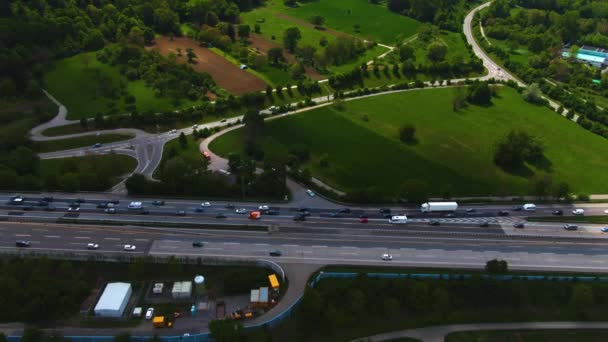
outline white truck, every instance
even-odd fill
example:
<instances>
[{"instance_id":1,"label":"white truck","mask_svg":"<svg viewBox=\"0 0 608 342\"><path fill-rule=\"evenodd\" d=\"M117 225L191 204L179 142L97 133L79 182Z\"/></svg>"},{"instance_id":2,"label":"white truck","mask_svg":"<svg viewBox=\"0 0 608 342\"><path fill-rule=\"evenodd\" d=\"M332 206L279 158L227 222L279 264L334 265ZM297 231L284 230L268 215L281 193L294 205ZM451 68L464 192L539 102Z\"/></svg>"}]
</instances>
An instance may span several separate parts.
<instances>
[{"instance_id":1,"label":"white truck","mask_svg":"<svg viewBox=\"0 0 608 342\"><path fill-rule=\"evenodd\" d=\"M457 210L458 206L457 202L427 202L422 204L420 209L422 213L435 212L453 212Z\"/></svg>"},{"instance_id":2,"label":"white truck","mask_svg":"<svg viewBox=\"0 0 608 342\"><path fill-rule=\"evenodd\" d=\"M403 215L404 216L392 216L388 221L389 223L394 224L406 224L408 221L407 216Z\"/></svg>"}]
</instances>

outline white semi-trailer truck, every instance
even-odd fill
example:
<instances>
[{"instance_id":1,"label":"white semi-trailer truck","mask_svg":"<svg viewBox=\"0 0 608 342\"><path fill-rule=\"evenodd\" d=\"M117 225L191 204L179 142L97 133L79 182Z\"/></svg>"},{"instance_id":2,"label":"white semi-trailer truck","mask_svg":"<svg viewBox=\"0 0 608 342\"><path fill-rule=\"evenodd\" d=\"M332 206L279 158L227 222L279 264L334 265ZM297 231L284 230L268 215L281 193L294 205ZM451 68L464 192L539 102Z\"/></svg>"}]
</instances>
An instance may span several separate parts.
<instances>
[{"instance_id":1,"label":"white semi-trailer truck","mask_svg":"<svg viewBox=\"0 0 608 342\"><path fill-rule=\"evenodd\" d=\"M421 205L421 212L425 213L430 212L452 212L457 210L458 206L457 202L426 202Z\"/></svg>"}]
</instances>

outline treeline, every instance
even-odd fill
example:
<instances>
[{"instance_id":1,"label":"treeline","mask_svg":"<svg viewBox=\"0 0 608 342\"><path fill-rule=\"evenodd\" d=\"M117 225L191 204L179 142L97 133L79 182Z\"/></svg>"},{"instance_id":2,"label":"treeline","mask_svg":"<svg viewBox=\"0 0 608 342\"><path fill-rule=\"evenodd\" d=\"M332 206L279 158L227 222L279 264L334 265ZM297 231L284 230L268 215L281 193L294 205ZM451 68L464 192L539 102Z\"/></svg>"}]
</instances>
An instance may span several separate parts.
<instances>
[{"instance_id":1,"label":"treeline","mask_svg":"<svg viewBox=\"0 0 608 342\"><path fill-rule=\"evenodd\" d=\"M324 279L313 288L307 288L302 301L291 322L287 322L278 328L275 335L279 338L287 336L296 341L316 341L347 340L369 335L382 331L389 331L412 327L467 322L492 321L553 320L600 320L608 304L607 283L573 283L542 281L502 281L482 278L478 276L465 280L433 280L399 279L393 280L361 276L353 279ZM292 333L295 325L297 333Z\"/></svg>"},{"instance_id":2,"label":"treeline","mask_svg":"<svg viewBox=\"0 0 608 342\"><path fill-rule=\"evenodd\" d=\"M454 31L460 31L462 26L462 22L465 15L465 12L470 4L480 2L476 0L471 1L463 0L388 0L387 5L389 10L414 18L423 22L429 22L434 24L443 29Z\"/></svg>"},{"instance_id":3,"label":"treeline","mask_svg":"<svg viewBox=\"0 0 608 342\"><path fill-rule=\"evenodd\" d=\"M77 312L80 305L90 291L90 285L82 272L80 272L74 268L74 263L70 261L52 261L45 258L17 258L13 259L0 259L0 289L3 293L0 297L0 322L26 322L49 321L70 316Z\"/></svg>"}]
</instances>

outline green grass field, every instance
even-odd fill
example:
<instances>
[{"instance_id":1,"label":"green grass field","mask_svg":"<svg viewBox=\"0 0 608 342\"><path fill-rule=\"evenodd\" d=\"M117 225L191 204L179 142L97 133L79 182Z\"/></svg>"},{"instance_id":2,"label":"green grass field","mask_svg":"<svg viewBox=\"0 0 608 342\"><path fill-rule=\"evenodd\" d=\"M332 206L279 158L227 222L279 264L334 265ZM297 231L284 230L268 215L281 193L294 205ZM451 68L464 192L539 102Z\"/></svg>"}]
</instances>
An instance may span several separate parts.
<instances>
[{"instance_id":1,"label":"green grass field","mask_svg":"<svg viewBox=\"0 0 608 342\"><path fill-rule=\"evenodd\" d=\"M279 1L270 6L281 12L308 22L313 15L319 15L325 17L325 25L329 28L366 39L389 45L394 45L397 37L406 38L415 34L420 23L414 19L389 11L385 5L375 5L366 0L342 0L338 1L326 0L319 0L305 3L301 3L299 7L289 8ZM355 32L354 25L360 25L360 32Z\"/></svg>"},{"instance_id":2,"label":"green grass field","mask_svg":"<svg viewBox=\"0 0 608 342\"><path fill-rule=\"evenodd\" d=\"M179 107L192 106L195 102L182 100L177 106L170 98L156 97L153 89L146 86L142 80L130 81L120 73L118 68L98 62L95 57L95 52L88 52L57 61L45 76L48 91L68 108L68 119L93 118L98 112L107 113L109 103L113 101L116 105L116 114L126 113L124 98L110 98L103 96L99 84L97 73L109 78L114 86L122 83L126 84L126 92L135 96L137 108L140 112L147 111L153 111L157 112L164 111ZM89 60L89 65L85 68L83 58Z\"/></svg>"},{"instance_id":3,"label":"green grass field","mask_svg":"<svg viewBox=\"0 0 608 342\"><path fill-rule=\"evenodd\" d=\"M107 143L130 139L134 136L126 134L103 134L98 136L94 135L85 136L66 139L45 141L36 143L39 149L39 152L47 152L58 151L82 147L91 146L97 143Z\"/></svg>"},{"instance_id":4,"label":"green grass field","mask_svg":"<svg viewBox=\"0 0 608 342\"><path fill-rule=\"evenodd\" d=\"M462 37L460 33L451 32L449 31L441 30L438 36L435 37L435 41L445 44L448 48L448 52L445 59L449 61L455 56L460 56L464 62L470 61L471 58L466 46L466 42ZM414 47L415 51L416 64L430 64L427 58L429 42L423 42L417 39L410 42L411 46Z\"/></svg>"},{"instance_id":5,"label":"green grass field","mask_svg":"<svg viewBox=\"0 0 608 342\"><path fill-rule=\"evenodd\" d=\"M314 176L335 187L347 191L363 187L374 186L391 195L402 182L411 179L421 179L427 183L431 194L438 195L448 192L452 195L517 195L529 193L530 183L528 178L507 173L495 166L492 159L495 142L514 128L523 129L538 136L546 146L545 154L550 164L551 174L555 180L567 182L574 192L601 193L608 191L608 176L605 172L608 162L604 157L608 151L608 141L560 117L549 109L529 104L512 88L502 88L492 107L471 106L458 113L452 111L453 88L420 90L380 96L346 102L344 112L330 106L269 122L266 129L267 135L264 142L266 155L285 154L290 146L299 143L306 144L311 152L311 159L307 164ZM210 149L222 155L242 150L241 129L230 132L213 142ZM411 146L398 141L398 128L407 122L416 125L418 144ZM329 167L323 169L318 163L323 153L328 155ZM369 122L362 119L364 115L369 116ZM531 167L532 173L540 171Z\"/></svg>"},{"instance_id":6,"label":"green grass field","mask_svg":"<svg viewBox=\"0 0 608 342\"><path fill-rule=\"evenodd\" d=\"M577 341L594 342L602 342L608 340L608 330L521 330L519 331L493 331L463 332L453 333L446 336L446 342L544 342L548 341L555 342L573 342Z\"/></svg>"}]
</instances>

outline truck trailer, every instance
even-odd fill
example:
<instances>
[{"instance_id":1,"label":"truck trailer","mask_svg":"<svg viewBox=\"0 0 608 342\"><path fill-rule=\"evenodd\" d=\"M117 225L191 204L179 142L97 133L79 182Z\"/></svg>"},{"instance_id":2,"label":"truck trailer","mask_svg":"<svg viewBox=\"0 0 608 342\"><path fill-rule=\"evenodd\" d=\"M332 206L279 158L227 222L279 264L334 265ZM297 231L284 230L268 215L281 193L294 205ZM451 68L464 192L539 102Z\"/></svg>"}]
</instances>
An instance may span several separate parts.
<instances>
[{"instance_id":1,"label":"truck trailer","mask_svg":"<svg viewBox=\"0 0 608 342\"><path fill-rule=\"evenodd\" d=\"M422 213L435 212L452 212L457 210L458 206L457 202L427 202L422 204L420 209Z\"/></svg>"}]
</instances>

